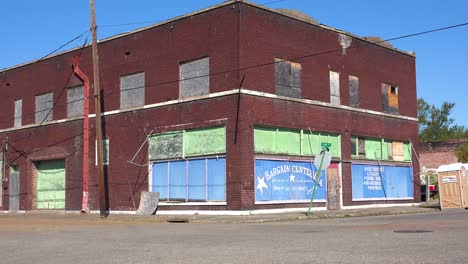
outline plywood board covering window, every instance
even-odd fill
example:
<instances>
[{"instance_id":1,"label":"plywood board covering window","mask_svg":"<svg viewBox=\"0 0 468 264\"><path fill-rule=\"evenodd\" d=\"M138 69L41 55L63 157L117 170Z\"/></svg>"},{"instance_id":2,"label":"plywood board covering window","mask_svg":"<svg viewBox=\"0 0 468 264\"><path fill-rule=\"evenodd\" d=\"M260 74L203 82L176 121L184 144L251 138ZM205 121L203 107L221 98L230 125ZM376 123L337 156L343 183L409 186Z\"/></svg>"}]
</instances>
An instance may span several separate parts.
<instances>
[{"instance_id":1,"label":"plywood board covering window","mask_svg":"<svg viewBox=\"0 0 468 264\"><path fill-rule=\"evenodd\" d=\"M46 121L51 121L53 118L53 110L52 112L53 104L53 94L54 93L50 92L49 93L38 95L35 98L35 123L40 124L38 123L42 123Z\"/></svg>"},{"instance_id":2,"label":"plywood board covering window","mask_svg":"<svg viewBox=\"0 0 468 264\"><path fill-rule=\"evenodd\" d=\"M22 123L22 99L16 99L14 103L14 128L21 127Z\"/></svg>"},{"instance_id":3,"label":"plywood board covering window","mask_svg":"<svg viewBox=\"0 0 468 264\"><path fill-rule=\"evenodd\" d=\"M296 98L302 98L301 93L301 75L302 67L300 63L288 61L280 59L275 59L275 93L278 95Z\"/></svg>"},{"instance_id":4,"label":"plywood board covering window","mask_svg":"<svg viewBox=\"0 0 468 264\"><path fill-rule=\"evenodd\" d=\"M81 84L80 86L71 87L67 89L67 117L82 116L83 114L83 106L84 92L84 88Z\"/></svg>"},{"instance_id":5,"label":"plywood board covering window","mask_svg":"<svg viewBox=\"0 0 468 264\"><path fill-rule=\"evenodd\" d=\"M339 77L339 73L337 72L330 71L329 78L330 76L330 102L331 104L340 105L340 88Z\"/></svg>"},{"instance_id":6,"label":"plywood board covering window","mask_svg":"<svg viewBox=\"0 0 468 264\"><path fill-rule=\"evenodd\" d=\"M142 73L138 73L121 77L120 80L120 109L132 108L133 107L143 106L145 102L145 72L140 72Z\"/></svg>"},{"instance_id":7,"label":"plywood board covering window","mask_svg":"<svg viewBox=\"0 0 468 264\"><path fill-rule=\"evenodd\" d=\"M182 63L180 65L180 77L179 88L180 98L187 98L196 96L200 96L204 95L209 94L210 78L210 69L209 57L199 59L188 62Z\"/></svg>"},{"instance_id":8,"label":"plywood board covering window","mask_svg":"<svg viewBox=\"0 0 468 264\"><path fill-rule=\"evenodd\" d=\"M349 106L354 107L358 107L360 106L359 89L359 81L358 77L353 76L349 76L349 95L350 97Z\"/></svg>"},{"instance_id":9,"label":"plywood board covering window","mask_svg":"<svg viewBox=\"0 0 468 264\"><path fill-rule=\"evenodd\" d=\"M404 146L403 142L393 142L392 145L392 156L393 160L398 161L403 161L405 160L404 155Z\"/></svg>"}]
</instances>

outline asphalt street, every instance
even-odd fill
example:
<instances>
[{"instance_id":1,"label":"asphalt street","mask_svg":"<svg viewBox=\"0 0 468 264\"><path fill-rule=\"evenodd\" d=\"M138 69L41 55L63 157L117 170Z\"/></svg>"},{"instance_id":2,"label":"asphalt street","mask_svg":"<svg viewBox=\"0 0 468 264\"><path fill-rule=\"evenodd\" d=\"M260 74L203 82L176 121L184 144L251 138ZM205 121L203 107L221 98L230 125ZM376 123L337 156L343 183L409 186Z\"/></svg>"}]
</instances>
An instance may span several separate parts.
<instances>
[{"instance_id":1,"label":"asphalt street","mask_svg":"<svg viewBox=\"0 0 468 264\"><path fill-rule=\"evenodd\" d=\"M98 263L102 264L111 263L468 263L468 210L460 210L423 214L292 221L269 223L160 223L114 222L99 221L89 225L65 225L58 228L50 227L44 228L39 224L33 228L3 231L0 237L0 263Z\"/></svg>"}]
</instances>

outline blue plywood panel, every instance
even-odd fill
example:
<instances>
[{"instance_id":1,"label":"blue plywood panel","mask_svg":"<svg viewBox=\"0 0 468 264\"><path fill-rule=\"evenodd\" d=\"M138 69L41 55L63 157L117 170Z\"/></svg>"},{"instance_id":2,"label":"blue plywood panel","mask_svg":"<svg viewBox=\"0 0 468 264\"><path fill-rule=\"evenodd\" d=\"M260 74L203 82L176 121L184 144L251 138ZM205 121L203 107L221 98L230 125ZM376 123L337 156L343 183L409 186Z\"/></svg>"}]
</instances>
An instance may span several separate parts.
<instances>
[{"instance_id":1,"label":"blue plywood panel","mask_svg":"<svg viewBox=\"0 0 468 264\"><path fill-rule=\"evenodd\" d=\"M207 160L208 164L208 200L215 201L225 201L226 183L226 158L213 158Z\"/></svg>"},{"instance_id":2,"label":"blue plywood panel","mask_svg":"<svg viewBox=\"0 0 468 264\"><path fill-rule=\"evenodd\" d=\"M192 200L206 200L206 159L198 159L196 160L188 160L188 192L189 198L188 196L189 201Z\"/></svg>"},{"instance_id":3,"label":"blue plywood panel","mask_svg":"<svg viewBox=\"0 0 468 264\"><path fill-rule=\"evenodd\" d=\"M187 196L187 187L186 189L187 183L187 171L186 161L171 161L169 164L170 168L169 173L169 200L186 200Z\"/></svg>"},{"instance_id":4,"label":"blue plywood panel","mask_svg":"<svg viewBox=\"0 0 468 264\"><path fill-rule=\"evenodd\" d=\"M353 200L399 199L413 199L413 188L411 167L399 166L386 166L355 164L352 167L352 184Z\"/></svg>"},{"instance_id":5,"label":"blue plywood panel","mask_svg":"<svg viewBox=\"0 0 468 264\"><path fill-rule=\"evenodd\" d=\"M310 200L313 188L315 184L314 179L317 170L314 165L309 162L289 161L267 160L257 159L255 162L255 187L256 201L305 201ZM324 170L319 180L317 190L315 195L315 199L320 200L324 200L326 197L326 189L325 170Z\"/></svg>"},{"instance_id":6,"label":"blue plywood panel","mask_svg":"<svg viewBox=\"0 0 468 264\"><path fill-rule=\"evenodd\" d=\"M168 197L168 162L164 162L160 163L154 163L152 167L152 182L151 191L154 192L159 192L160 194L160 199L167 199Z\"/></svg>"}]
</instances>

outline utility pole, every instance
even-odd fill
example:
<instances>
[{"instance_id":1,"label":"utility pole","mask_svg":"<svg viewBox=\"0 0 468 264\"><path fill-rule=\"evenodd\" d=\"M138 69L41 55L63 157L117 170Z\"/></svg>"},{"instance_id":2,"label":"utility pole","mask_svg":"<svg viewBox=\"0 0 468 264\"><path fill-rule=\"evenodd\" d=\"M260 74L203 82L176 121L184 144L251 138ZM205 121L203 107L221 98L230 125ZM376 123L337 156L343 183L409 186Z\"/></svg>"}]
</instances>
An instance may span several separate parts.
<instances>
[{"instance_id":1,"label":"utility pole","mask_svg":"<svg viewBox=\"0 0 468 264\"><path fill-rule=\"evenodd\" d=\"M94 0L90 0L91 21L92 39L92 50L93 66L94 88L95 107L96 119L97 162L98 169L99 185L99 196L100 216L103 218L107 217L105 198L105 191L106 191L104 178L103 163L103 145L102 136L101 113L101 98L100 94L99 73L97 46L96 22L95 15L95 7Z\"/></svg>"}]
</instances>

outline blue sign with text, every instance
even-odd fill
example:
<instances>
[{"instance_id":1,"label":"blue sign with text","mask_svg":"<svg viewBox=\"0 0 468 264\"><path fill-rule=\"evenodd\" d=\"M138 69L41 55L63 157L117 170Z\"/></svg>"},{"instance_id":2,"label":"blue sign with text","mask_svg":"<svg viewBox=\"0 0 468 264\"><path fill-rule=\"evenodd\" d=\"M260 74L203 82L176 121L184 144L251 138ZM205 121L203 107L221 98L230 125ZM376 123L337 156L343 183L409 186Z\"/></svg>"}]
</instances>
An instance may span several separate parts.
<instances>
[{"instance_id":1,"label":"blue sign with text","mask_svg":"<svg viewBox=\"0 0 468 264\"><path fill-rule=\"evenodd\" d=\"M310 162L288 161L270 160L256 159L255 164L255 191L256 201L309 201L311 197L315 181L315 177L317 170L315 166ZM320 178L315 196L316 200L322 200L326 199L326 185L325 170L323 170Z\"/></svg>"},{"instance_id":2,"label":"blue sign with text","mask_svg":"<svg viewBox=\"0 0 468 264\"><path fill-rule=\"evenodd\" d=\"M353 200L375 200L390 199L413 199L413 188L411 167L403 166L365 165L363 164L352 164L352 194Z\"/></svg>"}]
</instances>

